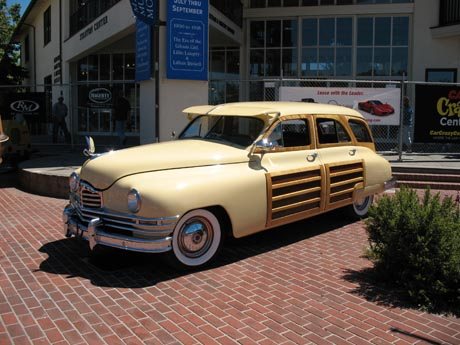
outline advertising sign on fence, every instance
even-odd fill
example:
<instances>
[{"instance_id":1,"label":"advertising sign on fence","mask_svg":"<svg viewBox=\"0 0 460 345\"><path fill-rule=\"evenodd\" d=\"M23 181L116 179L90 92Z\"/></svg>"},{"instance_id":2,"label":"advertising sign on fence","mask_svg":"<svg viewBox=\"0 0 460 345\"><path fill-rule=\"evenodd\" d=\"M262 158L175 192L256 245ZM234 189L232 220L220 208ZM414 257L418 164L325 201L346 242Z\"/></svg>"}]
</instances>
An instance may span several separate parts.
<instances>
[{"instance_id":1,"label":"advertising sign on fence","mask_svg":"<svg viewBox=\"0 0 460 345\"><path fill-rule=\"evenodd\" d=\"M400 90L397 88L354 88L326 87L280 87L280 100L285 101L299 101L321 103L339 105L355 109L363 115L370 125L399 125L400 121Z\"/></svg>"},{"instance_id":2,"label":"advertising sign on fence","mask_svg":"<svg viewBox=\"0 0 460 345\"><path fill-rule=\"evenodd\" d=\"M415 117L414 138L416 142L431 143L460 143L460 87L456 86L424 85L416 85L415 104Z\"/></svg>"},{"instance_id":3,"label":"advertising sign on fence","mask_svg":"<svg viewBox=\"0 0 460 345\"><path fill-rule=\"evenodd\" d=\"M45 93L41 92L32 92L28 93L10 93L8 99L7 104L8 108L3 116L4 116L4 119L18 118L22 118L27 120L32 118L37 119L43 120L46 118L45 105Z\"/></svg>"},{"instance_id":4,"label":"advertising sign on fence","mask_svg":"<svg viewBox=\"0 0 460 345\"><path fill-rule=\"evenodd\" d=\"M200 0L193 1L175 0L173 1L168 1L168 16L167 29L168 35L167 39L168 43L167 56L167 78L172 79L197 80L208 80L208 1Z\"/></svg>"}]
</instances>

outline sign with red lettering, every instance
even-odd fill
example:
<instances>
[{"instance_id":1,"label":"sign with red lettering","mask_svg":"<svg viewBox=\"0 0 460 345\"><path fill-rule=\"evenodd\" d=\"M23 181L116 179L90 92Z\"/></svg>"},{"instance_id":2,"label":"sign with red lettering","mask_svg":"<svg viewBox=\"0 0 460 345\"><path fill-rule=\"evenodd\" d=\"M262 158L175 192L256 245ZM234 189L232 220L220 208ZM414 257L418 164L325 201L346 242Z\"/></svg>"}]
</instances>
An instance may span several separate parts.
<instances>
[{"instance_id":1,"label":"sign with red lettering","mask_svg":"<svg viewBox=\"0 0 460 345\"><path fill-rule=\"evenodd\" d=\"M351 108L356 110L362 114L369 124L374 125L394 125L398 126L400 123L400 90L394 87L388 88L354 88L324 87L320 88L314 87L280 87L280 100L285 101L300 101L339 105Z\"/></svg>"}]
</instances>

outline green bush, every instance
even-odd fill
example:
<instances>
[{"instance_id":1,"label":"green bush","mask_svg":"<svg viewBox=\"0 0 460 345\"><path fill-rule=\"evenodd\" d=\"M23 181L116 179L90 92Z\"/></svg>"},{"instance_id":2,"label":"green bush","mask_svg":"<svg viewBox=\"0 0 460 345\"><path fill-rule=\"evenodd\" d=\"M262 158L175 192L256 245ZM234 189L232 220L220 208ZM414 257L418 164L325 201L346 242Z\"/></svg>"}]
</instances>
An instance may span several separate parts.
<instances>
[{"instance_id":1,"label":"green bush","mask_svg":"<svg viewBox=\"0 0 460 345\"><path fill-rule=\"evenodd\" d=\"M429 189L425 191L423 198L419 199L415 190L403 188L393 196L386 195L381 198L371 207L366 224L370 245L370 256L380 277L386 280L398 284L414 303L428 310L441 310L460 313L460 218L459 207L451 197L447 197L441 200L439 193L433 195Z\"/></svg>"}]
</instances>

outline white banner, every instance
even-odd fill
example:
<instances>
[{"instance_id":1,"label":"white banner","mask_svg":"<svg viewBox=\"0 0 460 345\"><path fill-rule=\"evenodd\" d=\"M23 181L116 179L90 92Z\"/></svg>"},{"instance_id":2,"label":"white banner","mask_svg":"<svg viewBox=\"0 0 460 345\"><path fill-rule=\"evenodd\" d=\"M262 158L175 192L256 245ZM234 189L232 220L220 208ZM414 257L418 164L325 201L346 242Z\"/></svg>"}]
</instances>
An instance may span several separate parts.
<instances>
[{"instance_id":1,"label":"white banner","mask_svg":"<svg viewBox=\"0 0 460 345\"><path fill-rule=\"evenodd\" d=\"M280 87L280 101L299 101L321 103L339 105L355 109L363 115L370 125L394 125L398 126L400 123L400 90L397 88L336 88L332 87L328 88L308 87Z\"/></svg>"}]
</instances>

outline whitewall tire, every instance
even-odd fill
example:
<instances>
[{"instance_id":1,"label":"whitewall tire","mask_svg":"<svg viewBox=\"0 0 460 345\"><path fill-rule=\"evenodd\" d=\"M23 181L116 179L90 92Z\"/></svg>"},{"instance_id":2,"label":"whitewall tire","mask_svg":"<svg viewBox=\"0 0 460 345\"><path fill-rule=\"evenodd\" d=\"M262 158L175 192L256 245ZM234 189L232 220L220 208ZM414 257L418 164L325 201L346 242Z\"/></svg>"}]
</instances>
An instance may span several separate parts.
<instances>
[{"instance_id":1,"label":"whitewall tire","mask_svg":"<svg viewBox=\"0 0 460 345\"><path fill-rule=\"evenodd\" d=\"M189 268L197 267L205 265L211 261L219 251L223 239L221 225L216 216L210 211L203 209L199 209L188 212L181 218L174 229L172 241L172 251L174 258L177 262L178 266Z\"/></svg>"},{"instance_id":2,"label":"whitewall tire","mask_svg":"<svg viewBox=\"0 0 460 345\"><path fill-rule=\"evenodd\" d=\"M355 202L347 208L351 217L355 219L359 219L367 217L369 209L373 201L373 194L362 199L358 202Z\"/></svg>"}]
</instances>

